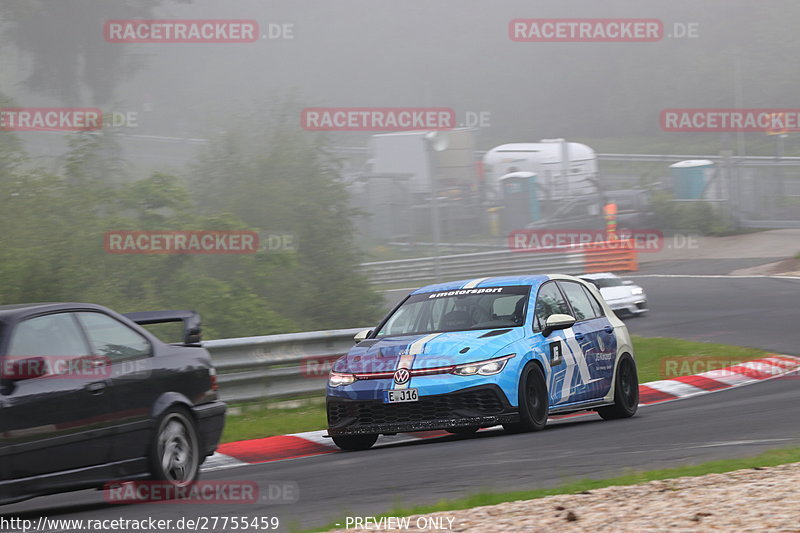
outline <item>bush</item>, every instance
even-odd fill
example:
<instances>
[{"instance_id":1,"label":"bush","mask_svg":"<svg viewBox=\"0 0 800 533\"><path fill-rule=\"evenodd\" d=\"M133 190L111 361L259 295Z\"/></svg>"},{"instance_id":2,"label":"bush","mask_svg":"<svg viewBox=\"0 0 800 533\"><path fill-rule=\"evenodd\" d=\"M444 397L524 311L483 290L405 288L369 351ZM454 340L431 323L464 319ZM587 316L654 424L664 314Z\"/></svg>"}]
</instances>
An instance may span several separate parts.
<instances>
[{"instance_id":1,"label":"bush","mask_svg":"<svg viewBox=\"0 0 800 533\"><path fill-rule=\"evenodd\" d=\"M698 201L688 202L675 201L669 194L659 193L653 196L652 209L655 226L663 231L707 235L723 235L732 233L736 228L734 220L709 202Z\"/></svg>"}]
</instances>

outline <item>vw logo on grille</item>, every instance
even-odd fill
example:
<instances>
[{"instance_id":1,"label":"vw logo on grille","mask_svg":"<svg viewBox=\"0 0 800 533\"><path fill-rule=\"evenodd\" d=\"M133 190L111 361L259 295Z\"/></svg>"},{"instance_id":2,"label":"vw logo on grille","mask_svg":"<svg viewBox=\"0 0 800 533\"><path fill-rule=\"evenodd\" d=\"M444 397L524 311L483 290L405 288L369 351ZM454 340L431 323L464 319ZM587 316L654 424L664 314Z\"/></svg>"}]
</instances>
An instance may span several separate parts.
<instances>
[{"instance_id":1,"label":"vw logo on grille","mask_svg":"<svg viewBox=\"0 0 800 533\"><path fill-rule=\"evenodd\" d=\"M403 384L409 381L410 377L410 373L408 369L404 368L399 368L394 374L394 381L398 384Z\"/></svg>"}]
</instances>

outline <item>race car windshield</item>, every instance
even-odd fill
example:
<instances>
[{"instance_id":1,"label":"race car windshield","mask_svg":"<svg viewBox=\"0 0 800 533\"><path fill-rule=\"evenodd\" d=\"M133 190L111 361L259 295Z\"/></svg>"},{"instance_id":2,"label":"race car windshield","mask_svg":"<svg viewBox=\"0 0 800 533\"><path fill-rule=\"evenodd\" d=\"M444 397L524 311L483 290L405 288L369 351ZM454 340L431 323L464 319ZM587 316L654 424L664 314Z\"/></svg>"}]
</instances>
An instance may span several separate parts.
<instances>
[{"instance_id":1,"label":"race car windshield","mask_svg":"<svg viewBox=\"0 0 800 533\"><path fill-rule=\"evenodd\" d=\"M412 295L391 315L378 332L377 336L420 334L454 331L518 327L524 324L530 286L507 286L452 290Z\"/></svg>"}]
</instances>

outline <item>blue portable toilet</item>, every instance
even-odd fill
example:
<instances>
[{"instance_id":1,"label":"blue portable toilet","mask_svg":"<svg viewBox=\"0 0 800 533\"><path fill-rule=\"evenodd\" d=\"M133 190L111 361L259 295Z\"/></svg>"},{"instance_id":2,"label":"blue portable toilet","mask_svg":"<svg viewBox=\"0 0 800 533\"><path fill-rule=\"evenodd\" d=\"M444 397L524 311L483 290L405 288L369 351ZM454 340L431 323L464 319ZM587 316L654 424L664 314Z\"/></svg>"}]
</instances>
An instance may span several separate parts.
<instances>
[{"instance_id":1,"label":"blue portable toilet","mask_svg":"<svg viewBox=\"0 0 800 533\"><path fill-rule=\"evenodd\" d=\"M709 160L686 160L670 165L673 181L673 191L675 199L702 199L713 170L714 163Z\"/></svg>"},{"instance_id":2,"label":"blue portable toilet","mask_svg":"<svg viewBox=\"0 0 800 533\"><path fill-rule=\"evenodd\" d=\"M541 213L537 191L536 181L537 173L517 171L504 175L499 179L503 212L503 228L506 232L524 228L527 224L541 219Z\"/></svg>"}]
</instances>

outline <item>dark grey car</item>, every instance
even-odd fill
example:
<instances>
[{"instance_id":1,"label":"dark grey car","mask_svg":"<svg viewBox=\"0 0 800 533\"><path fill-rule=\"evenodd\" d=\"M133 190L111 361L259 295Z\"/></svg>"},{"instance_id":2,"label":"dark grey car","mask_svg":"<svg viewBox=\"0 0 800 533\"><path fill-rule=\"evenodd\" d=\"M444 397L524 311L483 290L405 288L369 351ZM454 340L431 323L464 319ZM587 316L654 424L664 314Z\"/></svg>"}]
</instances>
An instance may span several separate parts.
<instances>
[{"instance_id":1,"label":"dark grey car","mask_svg":"<svg viewBox=\"0 0 800 533\"><path fill-rule=\"evenodd\" d=\"M154 479L185 487L196 481L202 461L216 449L224 423L226 405L217 399L216 375L207 351L200 346L199 316L189 311L119 314L98 305L78 303L46 303L0 306L0 504L42 495L86 488L99 488L111 480ZM184 324L184 340L179 344L166 344L139 325L181 320Z\"/></svg>"}]
</instances>

